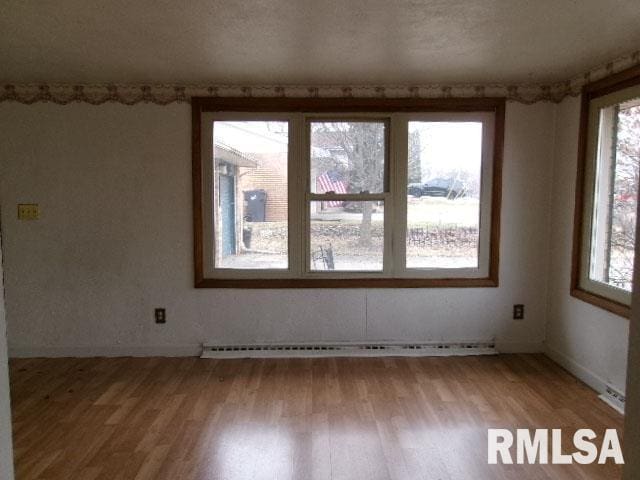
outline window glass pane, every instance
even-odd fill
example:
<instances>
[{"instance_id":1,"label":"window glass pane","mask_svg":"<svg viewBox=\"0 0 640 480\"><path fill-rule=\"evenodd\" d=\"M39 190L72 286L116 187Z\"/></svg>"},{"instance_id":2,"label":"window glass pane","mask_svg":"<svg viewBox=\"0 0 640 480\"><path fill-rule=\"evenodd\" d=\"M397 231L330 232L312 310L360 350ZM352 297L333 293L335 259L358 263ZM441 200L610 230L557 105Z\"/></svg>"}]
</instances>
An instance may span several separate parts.
<instances>
[{"instance_id":1,"label":"window glass pane","mask_svg":"<svg viewBox=\"0 0 640 480\"><path fill-rule=\"evenodd\" d=\"M382 271L383 267L384 232L384 207L383 202L366 201L330 201L322 202L313 200L310 204L310 267L312 271Z\"/></svg>"},{"instance_id":2,"label":"window glass pane","mask_svg":"<svg viewBox=\"0 0 640 480\"><path fill-rule=\"evenodd\" d=\"M365 191L372 193L384 192L385 186L385 122L352 121L338 122L312 121L310 127L311 153L311 192L316 193L325 193L331 191L338 193L359 193Z\"/></svg>"},{"instance_id":3,"label":"window glass pane","mask_svg":"<svg viewBox=\"0 0 640 480\"><path fill-rule=\"evenodd\" d=\"M631 292L634 258L636 212L640 155L640 101L633 101L600 109L596 173L596 185L594 199L589 277L593 280Z\"/></svg>"},{"instance_id":4,"label":"window glass pane","mask_svg":"<svg viewBox=\"0 0 640 480\"><path fill-rule=\"evenodd\" d=\"M408 162L406 268L478 268L482 142L482 122L437 122L413 121L408 124Z\"/></svg>"},{"instance_id":5,"label":"window glass pane","mask_svg":"<svg viewBox=\"0 0 640 480\"><path fill-rule=\"evenodd\" d=\"M214 158L215 244L215 267L239 269L288 269L288 196L287 179L288 149L288 122L266 121L215 121L213 127Z\"/></svg>"}]
</instances>

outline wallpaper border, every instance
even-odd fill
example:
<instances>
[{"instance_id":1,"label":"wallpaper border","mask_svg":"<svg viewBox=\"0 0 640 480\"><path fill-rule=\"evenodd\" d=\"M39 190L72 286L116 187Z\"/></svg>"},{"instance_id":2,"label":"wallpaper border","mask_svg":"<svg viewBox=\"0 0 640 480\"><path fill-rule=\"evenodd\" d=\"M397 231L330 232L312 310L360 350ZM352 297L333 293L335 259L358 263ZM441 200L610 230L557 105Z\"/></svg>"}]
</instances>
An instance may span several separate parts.
<instances>
[{"instance_id":1,"label":"wallpaper border","mask_svg":"<svg viewBox=\"0 0 640 480\"><path fill-rule=\"evenodd\" d=\"M95 105L114 103L129 105L144 103L163 105L175 103L189 103L191 97L198 96L243 97L317 97L326 98L339 97L404 98L471 98L504 97L511 101L528 104L544 101L557 103L566 97L579 95L583 85L640 64L640 50L593 68L586 73L563 82L544 84L455 84L395 85L231 85L218 84L206 85L170 84L16 84L7 83L0 86L0 102L15 102L23 104L48 103L63 105L74 103L85 103Z\"/></svg>"}]
</instances>

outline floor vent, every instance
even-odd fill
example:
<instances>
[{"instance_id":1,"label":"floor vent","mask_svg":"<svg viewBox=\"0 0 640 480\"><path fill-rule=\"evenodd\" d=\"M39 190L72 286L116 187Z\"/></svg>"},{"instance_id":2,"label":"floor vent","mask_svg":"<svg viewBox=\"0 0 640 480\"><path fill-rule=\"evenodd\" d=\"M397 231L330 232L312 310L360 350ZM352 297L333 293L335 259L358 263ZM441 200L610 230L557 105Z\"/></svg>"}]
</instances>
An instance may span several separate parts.
<instances>
[{"instance_id":1,"label":"floor vent","mask_svg":"<svg viewBox=\"0 0 640 480\"><path fill-rule=\"evenodd\" d=\"M496 354L495 345L491 343L414 343L407 344L392 343L375 343L371 344L278 344L256 345L204 345L201 358L256 358L329 357L346 357L419 356L453 356L476 355L489 355Z\"/></svg>"},{"instance_id":2,"label":"floor vent","mask_svg":"<svg viewBox=\"0 0 640 480\"><path fill-rule=\"evenodd\" d=\"M606 385L605 392L598 397L620 413L624 415L625 405L625 396L620 392L614 388L609 385Z\"/></svg>"}]
</instances>

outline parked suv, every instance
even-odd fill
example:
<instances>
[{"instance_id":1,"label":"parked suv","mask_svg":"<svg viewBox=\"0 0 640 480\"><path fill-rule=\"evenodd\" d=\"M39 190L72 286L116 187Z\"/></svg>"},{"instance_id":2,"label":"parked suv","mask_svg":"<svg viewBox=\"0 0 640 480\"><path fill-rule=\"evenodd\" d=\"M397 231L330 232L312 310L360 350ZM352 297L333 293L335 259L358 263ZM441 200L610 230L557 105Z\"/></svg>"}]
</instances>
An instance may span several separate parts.
<instances>
[{"instance_id":1,"label":"parked suv","mask_svg":"<svg viewBox=\"0 0 640 480\"><path fill-rule=\"evenodd\" d=\"M408 185L408 194L417 197L427 196L438 197L457 198L465 195L466 191L466 187L461 181L451 178L438 177L430 180L424 183L412 183Z\"/></svg>"}]
</instances>

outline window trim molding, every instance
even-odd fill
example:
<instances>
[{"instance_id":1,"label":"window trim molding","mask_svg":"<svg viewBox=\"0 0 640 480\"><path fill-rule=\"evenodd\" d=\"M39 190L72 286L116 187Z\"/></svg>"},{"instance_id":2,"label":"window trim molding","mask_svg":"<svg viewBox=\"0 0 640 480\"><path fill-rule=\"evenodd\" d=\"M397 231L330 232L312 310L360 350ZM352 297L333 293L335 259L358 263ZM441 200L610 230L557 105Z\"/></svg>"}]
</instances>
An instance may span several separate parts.
<instances>
[{"instance_id":1,"label":"window trim molding","mask_svg":"<svg viewBox=\"0 0 640 480\"><path fill-rule=\"evenodd\" d=\"M583 233L586 202L584 196L587 191L587 165L589 153L589 138L590 108L591 102L596 99L640 84L640 66L636 66L586 85L582 88L580 118L579 125L577 170L576 179L572 259L570 289L570 295L583 301L625 318L630 318L631 309L629 305L587 290L581 286L581 274L583 266L584 251L584 244Z\"/></svg>"},{"instance_id":2,"label":"window trim molding","mask_svg":"<svg viewBox=\"0 0 640 480\"><path fill-rule=\"evenodd\" d=\"M326 98L308 97L304 98L194 97L192 101L192 167L194 282L196 288L252 288L263 289L292 288L442 288L499 287L499 275L500 220L506 98L448 98L430 99L408 98L364 98L344 97ZM207 112L293 113L298 112L329 113L372 113L487 112L495 114L492 165L490 244L488 273L485 277L473 278L384 277L368 278L272 278L266 279L244 278L206 278L204 265L203 168L201 145L203 130L201 115Z\"/></svg>"}]
</instances>

